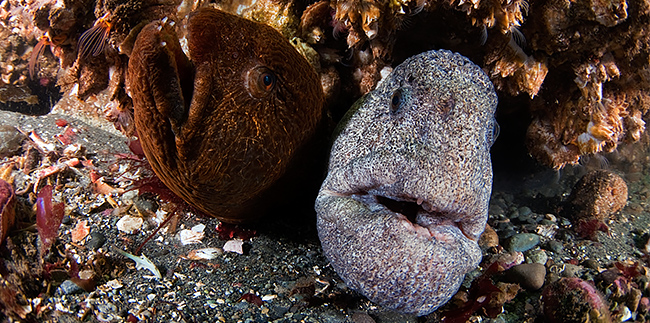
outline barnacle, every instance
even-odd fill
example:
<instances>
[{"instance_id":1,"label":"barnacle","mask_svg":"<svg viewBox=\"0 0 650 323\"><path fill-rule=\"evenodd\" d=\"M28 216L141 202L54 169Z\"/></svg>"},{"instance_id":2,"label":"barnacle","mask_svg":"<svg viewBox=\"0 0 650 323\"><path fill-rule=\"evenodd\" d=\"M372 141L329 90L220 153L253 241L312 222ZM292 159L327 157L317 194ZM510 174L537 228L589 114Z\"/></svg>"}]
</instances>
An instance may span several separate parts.
<instances>
[{"instance_id":1,"label":"barnacle","mask_svg":"<svg viewBox=\"0 0 650 323\"><path fill-rule=\"evenodd\" d=\"M86 58L88 55L97 56L104 50L112 25L109 21L108 13L97 20L94 25L80 36L78 44L79 57Z\"/></svg>"},{"instance_id":2,"label":"barnacle","mask_svg":"<svg viewBox=\"0 0 650 323\"><path fill-rule=\"evenodd\" d=\"M529 3L525 0L504 1L492 0L488 1L474 0L451 0L448 5L457 7L458 9L467 13L471 20L473 25L481 27L487 33L487 29L496 28L503 34L511 36L517 43L521 44L525 42L523 34L518 29L524 20L524 16L529 12Z\"/></svg>"},{"instance_id":3,"label":"barnacle","mask_svg":"<svg viewBox=\"0 0 650 323\"><path fill-rule=\"evenodd\" d=\"M34 79L35 69L36 69L39 57L44 53L45 47L51 45L52 43L47 35L42 35L38 42L34 47L30 56L28 67L29 74L31 79Z\"/></svg>"},{"instance_id":4,"label":"barnacle","mask_svg":"<svg viewBox=\"0 0 650 323\"><path fill-rule=\"evenodd\" d=\"M342 24L349 32L347 39L347 43L349 47L356 47L362 40L375 38L378 32L380 21L379 22L380 14L384 6L380 1L372 0L344 0L342 1L337 1L333 4L336 11L334 17L336 21Z\"/></svg>"},{"instance_id":5,"label":"barnacle","mask_svg":"<svg viewBox=\"0 0 650 323\"><path fill-rule=\"evenodd\" d=\"M38 65L38 60L43 54L45 47L50 46L51 51L54 55L62 60L64 59L65 53L62 48L62 46L68 39L68 34L57 34L53 35L52 31L48 31L42 35L37 43L34 47L30 56L28 64L28 70L30 77L30 79L34 79L35 72Z\"/></svg>"}]
</instances>

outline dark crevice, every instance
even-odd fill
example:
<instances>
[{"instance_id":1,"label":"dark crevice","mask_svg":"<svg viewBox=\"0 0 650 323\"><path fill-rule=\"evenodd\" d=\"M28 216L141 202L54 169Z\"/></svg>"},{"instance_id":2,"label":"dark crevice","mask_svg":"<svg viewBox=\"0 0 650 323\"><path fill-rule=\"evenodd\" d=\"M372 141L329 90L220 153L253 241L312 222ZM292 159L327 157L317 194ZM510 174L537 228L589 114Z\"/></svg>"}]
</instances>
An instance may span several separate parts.
<instances>
[{"instance_id":1,"label":"dark crevice","mask_svg":"<svg viewBox=\"0 0 650 323\"><path fill-rule=\"evenodd\" d=\"M381 196L377 196L377 201L393 212L399 213L405 216L411 223L416 223L416 217L418 213L422 210L422 207L415 202L401 201L394 200L386 197Z\"/></svg>"}]
</instances>

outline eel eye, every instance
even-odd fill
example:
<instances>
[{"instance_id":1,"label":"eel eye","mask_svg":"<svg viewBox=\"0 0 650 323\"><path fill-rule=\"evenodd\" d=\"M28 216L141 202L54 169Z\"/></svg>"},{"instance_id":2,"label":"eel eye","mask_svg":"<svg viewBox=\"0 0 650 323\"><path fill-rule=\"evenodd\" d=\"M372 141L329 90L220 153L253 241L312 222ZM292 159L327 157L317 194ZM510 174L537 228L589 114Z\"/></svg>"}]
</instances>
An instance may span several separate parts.
<instances>
[{"instance_id":1,"label":"eel eye","mask_svg":"<svg viewBox=\"0 0 650 323\"><path fill-rule=\"evenodd\" d=\"M401 88L395 91L392 96L390 104L390 112L392 113L396 113L399 109L402 103L403 99L403 92Z\"/></svg>"},{"instance_id":2,"label":"eel eye","mask_svg":"<svg viewBox=\"0 0 650 323\"><path fill-rule=\"evenodd\" d=\"M260 98L265 96L271 92L274 89L277 82L277 77L275 73L269 69L265 67L257 67L250 70L248 74L248 82L247 86L250 93L254 96Z\"/></svg>"},{"instance_id":3,"label":"eel eye","mask_svg":"<svg viewBox=\"0 0 650 323\"><path fill-rule=\"evenodd\" d=\"M488 136L487 140L488 144L488 147L492 147L492 146L498 137L500 132L500 127L495 118L494 120L493 118L492 123L493 123L491 131L488 131Z\"/></svg>"},{"instance_id":4,"label":"eel eye","mask_svg":"<svg viewBox=\"0 0 650 323\"><path fill-rule=\"evenodd\" d=\"M260 77L261 85L265 91L270 91L273 87L276 81L276 78L274 74L268 72L263 74Z\"/></svg>"}]
</instances>

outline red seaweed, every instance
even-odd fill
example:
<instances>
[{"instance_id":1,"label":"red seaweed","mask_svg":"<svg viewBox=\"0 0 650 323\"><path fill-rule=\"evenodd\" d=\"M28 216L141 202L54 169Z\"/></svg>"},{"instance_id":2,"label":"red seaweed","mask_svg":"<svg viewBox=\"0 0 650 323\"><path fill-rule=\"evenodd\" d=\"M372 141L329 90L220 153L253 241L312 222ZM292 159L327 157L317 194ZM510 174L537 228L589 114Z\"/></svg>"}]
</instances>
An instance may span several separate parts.
<instances>
[{"instance_id":1,"label":"red seaweed","mask_svg":"<svg viewBox=\"0 0 650 323\"><path fill-rule=\"evenodd\" d=\"M138 139L132 140L127 143L129 150L134 154L139 157L143 157L145 156L139 138Z\"/></svg>"},{"instance_id":2,"label":"red seaweed","mask_svg":"<svg viewBox=\"0 0 650 323\"><path fill-rule=\"evenodd\" d=\"M76 139L77 135L76 131L72 128L70 127L66 127L64 131L61 133L56 135L55 137L61 144L66 145L72 144Z\"/></svg>"},{"instance_id":3,"label":"red seaweed","mask_svg":"<svg viewBox=\"0 0 650 323\"><path fill-rule=\"evenodd\" d=\"M465 322L475 313L480 309L483 308L487 316L494 318L501 312L501 308L491 308L491 301L496 295L504 292L496 286L495 286L491 279L495 274L504 270L502 265L496 262L488 267L483 274L474 281L469 291L469 300L459 308L448 310L442 313L442 318L441 322L446 323L460 323Z\"/></svg>"},{"instance_id":4,"label":"red seaweed","mask_svg":"<svg viewBox=\"0 0 650 323\"><path fill-rule=\"evenodd\" d=\"M15 196L13 186L0 178L0 244L2 244L7 234L9 229L13 226L15 218Z\"/></svg>"},{"instance_id":5,"label":"red seaweed","mask_svg":"<svg viewBox=\"0 0 650 323\"><path fill-rule=\"evenodd\" d=\"M249 303L257 305L258 307L263 305L264 302L263 301L260 297L254 294L250 293L246 293L241 296L240 300L244 300L248 302Z\"/></svg>"},{"instance_id":6,"label":"red seaweed","mask_svg":"<svg viewBox=\"0 0 650 323\"><path fill-rule=\"evenodd\" d=\"M58 229L62 221L64 213L64 206L63 202L52 204L52 185L46 185L39 191L36 202L36 222L39 235L41 242L41 255L42 257L56 239L58 234Z\"/></svg>"},{"instance_id":7,"label":"red seaweed","mask_svg":"<svg viewBox=\"0 0 650 323\"><path fill-rule=\"evenodd\" d=\"M68 125L68 121L64 119L60 118L55 120L55 124L59 127L64 127Z\"/></svg>"},{"instance_id":8,"label":"red seaweed","mask_svg":"<svg viewBox=\"0 0 650 323\"><path fill-rule=\"evenodd\" d=\"M633 279L643 274L640 271L640 267L638 262L635 262L629 266L622 262L618 261L614 263L614 266L621 271L624 276L630 279Z\"/></svg>"},{"instance_id":9,"label":"red seaweed","mask_svg":"<svg viewBox=\"0 0 650 323\"><path fill-rule=\"evenodd\" d=\"M242 226L222 222L217 225L216 230L219 236L219 239L224 240L230 240L235 238L239 238L242 240L248 240L253 237L257 236L256 230L248 229L240 227Z\"/></svg>"}]
</instances>

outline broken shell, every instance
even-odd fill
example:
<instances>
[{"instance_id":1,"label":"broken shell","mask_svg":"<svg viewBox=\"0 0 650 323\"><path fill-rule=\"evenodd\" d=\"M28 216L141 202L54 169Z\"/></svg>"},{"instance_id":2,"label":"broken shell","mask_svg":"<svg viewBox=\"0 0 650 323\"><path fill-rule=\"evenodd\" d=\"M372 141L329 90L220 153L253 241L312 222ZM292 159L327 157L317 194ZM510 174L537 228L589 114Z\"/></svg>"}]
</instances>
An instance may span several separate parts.
<instances>
[{"instance_id":1,"label":"broken shell","mask_svg":"<svg viewBox=\"0 0 650 323\"><path fill-rule=\"evenodd\" d=\"M142 226L144 221L142 218L129 215L124 215L117 223L118 230L119 230L128 234L131 234L139 230Z\"/></svg>"},{"instance_id":2,"label":"broken shell","mask_svg":"<svg viewBox=\"0 0 650 323\"><path fill-rule=\"evenodd\" d=\"M0 158L12 156L18 153L22 148L23 141L24 141L28 138L15 127L6 125L2 125L0 128Z\"/></svg>"},{"instance_id":3,"label":"broken shell","mask_svg":"<svg viewBox=\"0 0 650 323\"><path fill-rule=\"evenodd\" d=\"M90 227L88 226L88 222L89 221L85 220L83 221L79 221L75 227L71 232L71 236L72 242L76 243L81 241L88 235L90 231Z\"/></svg>"},{"instance_id":4,"label":"broken shell","mask_svg":"<svg viewBox=\"0 0 650 323\"><path fill-rule=\"evenodd\" d=\"M200 224L191 228L191 230L185 229L181 230L179 234L180 240L183 245L195 243L200 243L202 238L204 237L204 233L205 225Z\"/></svg>"},{"instance_id":5,"label":"broken shell","mask_svg":"<svg viewBox=\"0 0 650 323\"><path fill-rule=\"evenodd\" d=\"M201 249L197 249L193 250L190 252L188 254L185 258L191 260L207 260L214 259L218 256L223 254L223 250L219 248L203 248Z\"/></svg>"},{"instance_id":6,"label":"broken shell","mask_svg":"<svg viewBox=\"0 0 650 323\"><path fill-rule=\"evenodd\" d=\"M123 285L120 281L116 280L118 279L114 279L110 281L109 281L104 284L104 286L109 288L113 290L116 290L124 286Z\"/></svg>"},{"instance_id":7,"label":"broken shell","mask_svg":"<svg viewBox=\"0 0 650 323\"><path fill-rule=\"evenodd\" d=\"M243 254L243 241L239 239L234 239L226 242L223 247L223 251L228 252L234 252L239 254Z\"/></svg>"}]
</instances>

